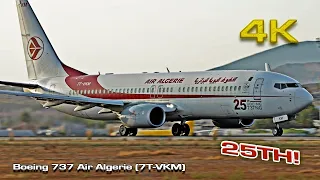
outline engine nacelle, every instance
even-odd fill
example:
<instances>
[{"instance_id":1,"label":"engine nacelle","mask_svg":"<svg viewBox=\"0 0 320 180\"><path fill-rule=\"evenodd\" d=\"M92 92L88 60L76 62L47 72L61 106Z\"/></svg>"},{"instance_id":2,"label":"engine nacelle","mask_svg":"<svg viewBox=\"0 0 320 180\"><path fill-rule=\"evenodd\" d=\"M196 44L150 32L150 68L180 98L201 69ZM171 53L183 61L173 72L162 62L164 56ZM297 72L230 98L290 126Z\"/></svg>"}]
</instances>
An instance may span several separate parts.
<instances>
[{"instance_id":1,"label":"engine nacelle","mask_svg":"<svg viewBox=\"0 0 320 180\"><path fill-rule=\"evenodd\" d=\"M135 105L127 108L122 111L121 115L122 115L120 119L125 125L131 128L156 128L161 126L165 123L166 117L164 110L160 107L156 105L152 104L138 104L140 105Z\"/></svg>"},{"instance_id":2,"label":"engine nacelle","mask_svg":"<svg viewBox=\"0 0 320 180\"><path fill-rule=\"evenodd\" d=\"M249 127L253 125L254 121L253 119L221 119L217 120L212 120L213 124L218 127L223 128L238 128Z\"/></svg>"}]
</instances>

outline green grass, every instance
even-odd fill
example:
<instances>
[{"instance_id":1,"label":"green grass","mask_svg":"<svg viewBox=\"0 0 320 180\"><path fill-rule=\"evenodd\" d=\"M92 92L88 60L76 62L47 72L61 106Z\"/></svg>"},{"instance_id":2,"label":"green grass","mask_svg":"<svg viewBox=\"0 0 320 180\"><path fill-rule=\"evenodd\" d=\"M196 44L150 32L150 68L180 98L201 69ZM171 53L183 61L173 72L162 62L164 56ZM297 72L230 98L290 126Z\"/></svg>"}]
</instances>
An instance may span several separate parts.
<instances>
[{"instance_id":1,"label":"green grass","mask_svg":"<svg viewBox=\"0 0 320 180\"><path fill-rule=\"evenodd\" d=\"M251 129L247 132L250 133L269 133L269 131L261 129Z\"/></svg>"},{"instance_id":2,"label":"green grass","mask_svg":"<svg viewBox=\"0 0 320 180\"><path fill-rule=\"evenodd\" d=\"M288 133L301 134L309 134L309 132L304 130L289 128L291 129L284 129L284 133Z\"/></svg>"}]
</instances>

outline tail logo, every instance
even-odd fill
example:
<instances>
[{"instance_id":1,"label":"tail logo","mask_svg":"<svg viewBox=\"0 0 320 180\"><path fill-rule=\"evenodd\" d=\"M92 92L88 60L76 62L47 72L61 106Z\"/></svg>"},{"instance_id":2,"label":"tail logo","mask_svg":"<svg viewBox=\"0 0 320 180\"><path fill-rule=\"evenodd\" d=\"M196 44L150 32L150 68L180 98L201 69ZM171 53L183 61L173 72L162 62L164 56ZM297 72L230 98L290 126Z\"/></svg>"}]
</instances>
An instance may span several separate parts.
<instances>
[{"instance_id":1,"label":"tail logo","mask_svg":"<svg viewBox=\"0 0 320 180\"><path fill-rule=\"evenodd\" d=\"M44 44L42 40L38 37L33 37L29 40L28 45L28 51L29 57L33 60L38 60L42 55L44 51Z\"/></svg>"}]
</instances>

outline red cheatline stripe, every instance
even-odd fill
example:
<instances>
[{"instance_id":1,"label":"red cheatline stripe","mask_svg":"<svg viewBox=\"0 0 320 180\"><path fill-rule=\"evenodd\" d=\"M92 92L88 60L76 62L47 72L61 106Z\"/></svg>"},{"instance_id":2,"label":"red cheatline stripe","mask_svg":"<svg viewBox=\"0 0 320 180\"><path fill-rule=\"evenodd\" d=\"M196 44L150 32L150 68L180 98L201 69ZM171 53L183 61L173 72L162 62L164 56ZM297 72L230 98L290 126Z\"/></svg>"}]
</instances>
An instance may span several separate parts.
<instances>
[{"instance_id":1,"label":"red cheatline stripe","mask_svg":"<svg viewBox=\"0 0 320 180\"><path fill-rule=\"evenodd\" d=\"M112 99L168 99L187 98L213 98L253 98L253 96L233 95L192 95L172 94L171 95L165 94L157 94L153 95L147 94L131 94L121 93L101 94L89 94L87 93L82 95L93 98ZM262 98L277 97L287 97L285 96L261 96ZM252 102L262 102L260 101L249 101Z\"/></svg>"}]
</instances>

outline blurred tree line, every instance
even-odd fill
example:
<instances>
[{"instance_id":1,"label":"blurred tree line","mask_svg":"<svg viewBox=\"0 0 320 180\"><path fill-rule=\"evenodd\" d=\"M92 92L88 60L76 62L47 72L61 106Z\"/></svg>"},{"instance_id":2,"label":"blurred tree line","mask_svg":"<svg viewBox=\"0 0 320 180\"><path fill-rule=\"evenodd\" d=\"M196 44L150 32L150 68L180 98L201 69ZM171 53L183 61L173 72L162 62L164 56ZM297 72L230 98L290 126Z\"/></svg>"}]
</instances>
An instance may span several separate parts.
<instances>
[{"instance_id":1,"label":"blurred tree line","mask_svg":"<svg viewBox=\"0 0 320 180\"><path fill-rule=\"evenodd\" d=\"M21 112L18 116L15 117L11 116L5 118L1 118L0 121L0 128L2 129L19 127L21 124L25 124L34 126L35 128L46 129L53 127L61 126L63 124L79 124L83 125L88 128L105 128L107 123L106 121L102 121L86 119L69 115L65 115L58 117L54 117L48 116L44 114L43 116L35 115L34 115L30 109L25 109L25 110Z\"/></svg>"},{"instance_id":2,"label":"blurred tree line","mask_svg":"<svg viewBox=\"0 0 320 180\"><path fill-rule=\"evenodd\" d=\"M313 105L311 105L299 113L297 115L296 119L291 121L285 122L281 124L281 127L286 128L312 128L314 127L313 122L313 120L319 120L319 110ZM257 119L252 127L254 129L267 129L274 128L275 125L274 124L272 119L259 119L258 121Z\"/></svg>"}]
</instances>

